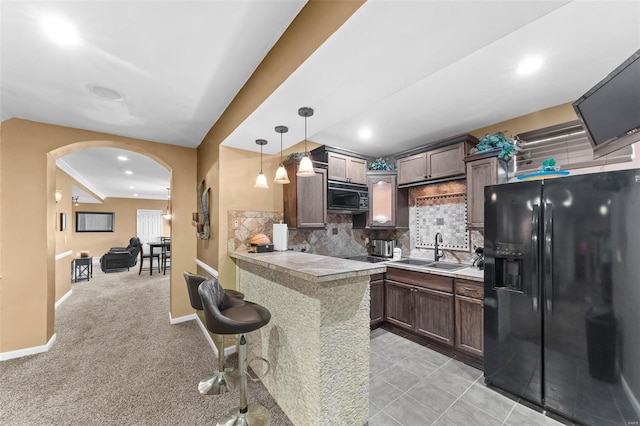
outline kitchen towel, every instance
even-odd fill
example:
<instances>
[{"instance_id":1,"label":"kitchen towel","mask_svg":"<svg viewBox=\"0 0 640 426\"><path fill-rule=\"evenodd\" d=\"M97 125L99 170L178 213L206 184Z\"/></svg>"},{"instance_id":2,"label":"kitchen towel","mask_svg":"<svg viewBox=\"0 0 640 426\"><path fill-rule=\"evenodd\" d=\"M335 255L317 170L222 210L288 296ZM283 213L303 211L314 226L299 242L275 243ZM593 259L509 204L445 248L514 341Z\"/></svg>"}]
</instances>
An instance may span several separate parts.
<instances>
[{"instance_id":1,"label":"kitchen towel","mask_svg":"<svg viewBox=\"0 0 640 426\"><path fill-rule=\"evenodd\" d=\"M275 251L286 251L288 248L288 229L287 224L273 224L273 242Z\"/></svg>"}]
</instances>

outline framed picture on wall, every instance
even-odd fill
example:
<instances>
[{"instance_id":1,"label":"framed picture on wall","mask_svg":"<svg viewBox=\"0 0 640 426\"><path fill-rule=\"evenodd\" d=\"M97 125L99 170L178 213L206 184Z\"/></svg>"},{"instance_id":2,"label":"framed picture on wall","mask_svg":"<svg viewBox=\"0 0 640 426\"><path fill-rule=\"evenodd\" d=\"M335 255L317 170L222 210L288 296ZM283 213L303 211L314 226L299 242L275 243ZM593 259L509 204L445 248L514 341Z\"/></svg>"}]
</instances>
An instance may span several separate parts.
<instances>
[{"instance_id":1,"label":"framed picture on wall","mask_svg":"<svg viewBox=\"0 0 640 426\"><path fill-rule=\"evenodd\" d=\"M76 232L114 232L114 228L115 214L112 212L76 212Z\"/></svg>"},{"instance_id":2,"label":"framed picture on wall","mask_svg":"<svg viewBox=\"0 0 640 426\"><path fill-rule=\"evenodd\" d=\"M66 213L60 213L60 231L62 231L66 230L67 226L67 218Z\"/></svg>"}]
</instances>

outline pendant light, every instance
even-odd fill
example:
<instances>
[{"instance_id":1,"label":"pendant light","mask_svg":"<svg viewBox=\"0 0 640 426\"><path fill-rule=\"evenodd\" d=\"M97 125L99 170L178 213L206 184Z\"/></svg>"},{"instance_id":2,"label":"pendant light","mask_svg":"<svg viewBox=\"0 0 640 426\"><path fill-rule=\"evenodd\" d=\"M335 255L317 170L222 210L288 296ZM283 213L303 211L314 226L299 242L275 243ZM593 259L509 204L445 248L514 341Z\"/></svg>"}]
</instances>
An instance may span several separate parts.
<instances>
[{"instance_id":1,"label":"pendant light","mask_svg":"<svg viewBox=\"0 0 640 426\"><path fill-rule=\"evenodd\" d=\"M260 145L260 166L261 166L259 175L257 176L256 181L254 188L267 189L268 189L268 186L267 181L262 169L262 155L263 151L262 147L267 144L267 141L263 139L259 139L254 142L259 145Z\"/></svg>"},{"instance_id":2,"label":"pendant light","mask_svg":"<svg viewBox=\"0 0 640 426\"><path fill-rule=\"evenodd\" d=\"M278 168L276 172L275 178L273 182L277 184L289 184L290 182L287 172L284 166L282 161L283 141L283 133L288 133L288 127L284 126L276 126L275 131L280 134L281 147L280 154L280 163Z\"/></svg>"},{"instance_id":3,"label":"pendant light","mask_svg":"<svg viewBox=\"0 0 640 426\"><path fill-rule=\"evenodd\" d=\"M307 107L303 107L298 110L298 114L303 117L304 117L305 121L304 155L302 158L296 175L300 177L310 177L316 175L310 158L310 154L307 150L307 117L313 116L314 112L312 108Z\"/></svg>"}]
</instances>

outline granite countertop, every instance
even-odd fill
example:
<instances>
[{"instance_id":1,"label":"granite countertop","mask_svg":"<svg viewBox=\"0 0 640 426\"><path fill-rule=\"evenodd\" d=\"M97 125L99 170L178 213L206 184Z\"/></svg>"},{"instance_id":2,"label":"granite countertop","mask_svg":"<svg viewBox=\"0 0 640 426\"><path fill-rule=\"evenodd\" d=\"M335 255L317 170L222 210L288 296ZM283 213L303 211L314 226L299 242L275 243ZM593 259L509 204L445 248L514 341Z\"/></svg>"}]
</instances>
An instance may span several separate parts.
<instances>
[{"instance_id":1,"label":"granite countertop","mask_svg":"<svg viewBox=\"0 0 640 426\"><path fill-rule=\"evenodd\" d=\"M232 258L248 262L292 275L313 282L325 282L364 276L386 272L386 266L379 264L373 264L352 260L299 252L288 251L286 252L252 253L244 252L236 252L229 254Z\"/></svg>"}]
</instances>

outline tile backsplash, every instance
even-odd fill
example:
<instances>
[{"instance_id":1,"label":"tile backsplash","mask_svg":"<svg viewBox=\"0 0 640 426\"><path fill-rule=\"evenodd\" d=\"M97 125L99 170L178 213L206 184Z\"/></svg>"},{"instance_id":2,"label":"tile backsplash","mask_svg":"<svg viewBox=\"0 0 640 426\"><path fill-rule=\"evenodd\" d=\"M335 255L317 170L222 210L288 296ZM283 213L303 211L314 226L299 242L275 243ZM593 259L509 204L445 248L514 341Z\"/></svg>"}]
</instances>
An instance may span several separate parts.
<instances>
[{"instance_id":1,"label":"tile backsplash","mask_svg":"<svg viewBox=\"0 0 640 426\"><path fill-rule=\"evenodd\" d=\"M367 254L368 249L366 241L373 239L385 239L396 240L397 246L401 248L404 256L433 259L434 254L427 241L423 246L416 242L416 220L417 204L425 203L424 199L443 200L448 194L466 194L466 181L460 180L411 188L409 192L409 205L410 225L409 229L378 230L353 228L351 215L328 214L328 224L326 229L289 229L288 248L297 251L303 251L322 255L344 257L357 256ZM448 214L444 221L438 222L438 231L443 234L444 256L441 260L449 262L470 264L473 260L473 248L484 244L484 236L479 230L466 231L465 214ZM283 221L283 214L279 212L249 211L234 210L228 212L228 251L248 250L250 238L255 234L262 233L273 239L273 224ZM468 236L468 248L446 247L455 239L461 235ZM438 218L422 218L427 221L434 221ZM425 212L434 210L426 207Z\"/></svg>"},{"instance_id":2,"label":"tile backsplash","mask_svg":"<svg viewBox=\"0 0 640 426\"><path fill-rule=\"evenodd\" d=\"M289 229L288 248L297 251L301 251L330 256L347 257L367 254L367 239L381 238L397 240L397 245L407 254L409 249L409 230L377 230L353 228L351 215L328 214L328 224L326 229ZM258 233L263 233L272 239L272 224L281 222L283 215L279 212L236 211L228 211L228 251L245 250L249 248L250 237Z\"/></svg>"}]
</instances>

